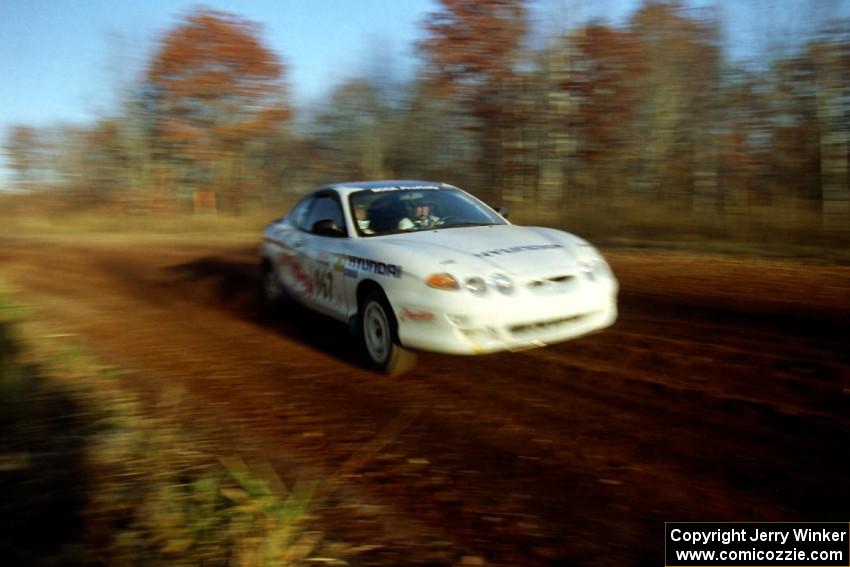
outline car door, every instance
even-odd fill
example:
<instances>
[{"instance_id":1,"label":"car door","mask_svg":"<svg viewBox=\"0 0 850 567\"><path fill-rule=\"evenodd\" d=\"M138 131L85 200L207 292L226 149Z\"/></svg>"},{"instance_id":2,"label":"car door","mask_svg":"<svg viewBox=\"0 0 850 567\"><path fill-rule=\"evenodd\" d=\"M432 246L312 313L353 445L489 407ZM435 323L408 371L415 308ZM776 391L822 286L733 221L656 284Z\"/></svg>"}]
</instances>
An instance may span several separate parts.
<instances>
[{"instance_id":1,"label":"car door","mask_svg":"<svg viewBox=\"0 0 850 567\"><path fill-rule=\"evenodd\" d=\"M313 308L325 314L341 320L346 320L346 312L344 282L344 264L350 241L348 237L348 228L338 194L332 191L315 195L314 202L307 215L305 224L308 232L303 248L308 275L313 284L312 291L307 299L308 304Z\"/></svg>"},{"instance_id":2,"label":"car door","mask_svg":"<svg viewBox=\"0 0 850 567\"><path fill-rule=\"evenodd\" d=\"M314 203L314 197L310 196L298 203L287 217L273 229L270 240L273 244L276 252L273 256L273 264L277 272L278 279L286 289L288 294L300 302L307 303L313 292L313 283L309 276L305 248L309 234L305 227L308 214Z\"/></svg>"}]
</instances>

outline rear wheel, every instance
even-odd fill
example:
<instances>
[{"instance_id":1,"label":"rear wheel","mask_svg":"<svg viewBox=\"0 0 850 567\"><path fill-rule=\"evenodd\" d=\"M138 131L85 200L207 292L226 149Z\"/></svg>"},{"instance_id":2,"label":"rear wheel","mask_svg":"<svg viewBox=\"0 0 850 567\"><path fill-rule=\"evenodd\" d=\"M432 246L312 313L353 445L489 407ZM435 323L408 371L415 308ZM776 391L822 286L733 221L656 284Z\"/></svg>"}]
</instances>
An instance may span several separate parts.
<instances>
[{"instance_id":1,"label":"rear wheel","mask_svg":"<svg viewBox=\"0 0 850 567\"><path fill-rule=\"evenodd\" d=\"M390 375L399 375L413 368L416 362L416 354L402 347L399 343L397 333L397 323L393 312L384 294L377 289L369 292L365 297L360 306L360 331L366 353L372 365Z\"/></svg>"},{"instance_id":2,"label":"rear wheel","mask_svg":"<svg viewBox=\"0 0 850 567\"><path fill-rule=\"evenodd\" d=\"M270 263L266 260L261 266L260 274L261 278L261 292L264 303L269 307L274 308L278 308L282 302L285 296L283 288L275 271Z\"/></svg>"}]
</instances>

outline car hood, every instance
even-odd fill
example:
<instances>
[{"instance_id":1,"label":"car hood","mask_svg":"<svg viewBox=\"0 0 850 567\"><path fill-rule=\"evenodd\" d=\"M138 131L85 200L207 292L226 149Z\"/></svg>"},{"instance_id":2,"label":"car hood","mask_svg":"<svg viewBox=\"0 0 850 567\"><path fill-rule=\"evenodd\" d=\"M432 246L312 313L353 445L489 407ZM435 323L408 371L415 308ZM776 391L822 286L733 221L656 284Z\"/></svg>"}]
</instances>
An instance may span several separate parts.
<instances>
[{"instance_id":1,"label":"car hood","mask_svg":"<svg viewBox=\"0 0 850 567\"><path fill-rule=\"evenodd\" d=\"M406 248L412 252L419 251L426 253L438 263L446 265L457 263L462 265L481 262L497 270L516 275L540 271L544 269L574 264L576 257L576 246L583 242L570 234L554 230L510 225L492 225L490 226L451 228L402 234L386 238L385 243Z\"/></svg>"}]
</instances>

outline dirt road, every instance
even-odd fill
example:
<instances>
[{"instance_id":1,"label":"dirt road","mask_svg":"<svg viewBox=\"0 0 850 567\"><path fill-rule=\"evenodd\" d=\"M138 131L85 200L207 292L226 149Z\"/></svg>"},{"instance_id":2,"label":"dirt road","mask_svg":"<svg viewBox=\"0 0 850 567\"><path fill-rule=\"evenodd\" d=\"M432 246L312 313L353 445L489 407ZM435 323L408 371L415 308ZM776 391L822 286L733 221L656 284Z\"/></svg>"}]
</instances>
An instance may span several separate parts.
<instances>
[{"instance_id":1,"label":"dirt road","mask_svg":"<svg viewBox=\"0 0 850 567\"><path fill-rule=\"evenodd\" d=\"M0 250L0 276L47 319L80 337L105 360L130 370L125 380L155 402L176 409L187 422L214 423L226 449L261 455L286 477L326 477L320 523L335 536L374 546L360 554L361 564L626 565L662 565L663 521L847 520L850 510L850 477L846 459L850 434L850 268L654 252L610 252L609 257L622 286L620 321L606 332L569 343L520 353L468 358L422 354L417 371L394 380L360 367L343 328L297 309L276 320L261 312L255 297L255 247L246 242L58 237L48 240L6 240Z\"/></svg>"}]
</instances>

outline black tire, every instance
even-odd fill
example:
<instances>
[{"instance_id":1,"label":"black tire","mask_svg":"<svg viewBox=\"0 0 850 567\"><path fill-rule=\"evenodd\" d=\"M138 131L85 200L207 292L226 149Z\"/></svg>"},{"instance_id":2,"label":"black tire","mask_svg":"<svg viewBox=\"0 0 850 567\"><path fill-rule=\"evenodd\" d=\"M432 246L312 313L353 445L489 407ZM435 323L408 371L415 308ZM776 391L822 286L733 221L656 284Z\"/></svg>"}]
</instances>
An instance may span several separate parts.
<instances>
[{"instance_id":1,"label":"black tire","mask_svg":"<svg viewBox=\"0 0 850 567\"><path fill-rule=\"evenodd\" d=\"M382 291L374 288L366 294L360 304L358 318L360 335L364 351L371 365L385 373L392 376L397 376L412 369L416 365L417 354L404 348L399 343L397 332L397 321L390 305Z\"/></svg>"},{"instance_id":2,"label":"black tire","mask_svg":"<svg viewBox=\"0 0 850 567\"><path fill-rule=\"evenodd\" d=\"M261 264L260 271L260 292L264 306L273 310L279 309L286 298L285 292L272 266L269 261L265 261Z\"/></svg>"}]
</instances>

